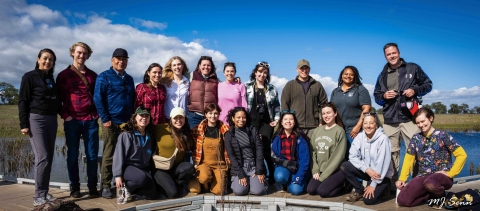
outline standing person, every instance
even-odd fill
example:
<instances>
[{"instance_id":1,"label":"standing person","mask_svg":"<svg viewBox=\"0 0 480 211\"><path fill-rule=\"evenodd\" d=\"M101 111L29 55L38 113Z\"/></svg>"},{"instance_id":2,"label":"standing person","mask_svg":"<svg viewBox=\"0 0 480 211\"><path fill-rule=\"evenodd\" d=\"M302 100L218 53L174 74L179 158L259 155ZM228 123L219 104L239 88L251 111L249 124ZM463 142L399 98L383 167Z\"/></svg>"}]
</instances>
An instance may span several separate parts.
<instances>
[{"instance_id":1,"label":"standing person","mask_svg":"<svg viewBox=\"0 0 480 211\"><path fill-rule=\"evenodd\" d=\"M228 125L229 125L227 117L228 112L235 107L242 107L247 108L246 93L246 89L244 84L235 80L236 68L235 63L231 62L226 62L224 66L223 72L227 80L218 84L218 104L222 110L219 116L219 119Z\"/></svg>"},{"instance_id":2,"label":"standing person","mask_svg":"<svg viewBox=\"0 0 480 211\"><path fill-rule=\"evenodd\" d=\"M346 197L347 201L354 202L362 198L366 205L372 205L380 201L383 192L384 193L389 194L389 187L390 179L393 174L393 165L391 161L390 151L391 149L390 142L388 138L383 132L380 121L375 113L367 113L363 115L363 131L356 136L349 151L349 161L345 161L341 166L341 169L347 180L355 189ZM359 178L368 181L366 189L358 179Z\"/></svg>"},{"instance_id":3,"label":"standing person","mask_svg":"<svg viewBox=\"0 0 480 211\"><path fill-rule=\"evenodd\" d=\"M250 76L250 81L245 84L246 88L247 102L249 115L252 119L252 124L258 131L261 135L263 146L264 154L267 165L269 175L268 182L273 185L274 181L274 164L271 159L271 145L274 128L277 125L280 118L280 103L278 99L278 92L274 85L269 83L270 79L270 64L264 61L257 63Z\"/></svg>"},{"instance_id":4,"label":"standing person","mask_svg":"<svg viewBox=\"0 0 480 211\"><path fill-rule=\"evenodd\" d=\"M188 68L185 62L182 58L178 56L174 56L167 62L163 71L163 76L160 80L160 84L164 85L166 89L166 100L164 108L165 115L170 114L172 109L178 107L182 108L184 111L188 111L188 98L190 83L188 79L183 75L188 73Z\"/></svg>"},{"instance_id":5,"label":"standing person","mask_svg":"<svg viewBox=\"0 0 480 211\"><path fill-rule=\"evenodd\" d=\"M86 66L85 63L90 57L93 51L88 45L82 42L76 42L70 49L70 55L73 59L73 64L69 66L57 75L57 84L59 88L59 99L63 103L59 113L64 122L64 127L67 149L67 167L70 183L70 196L73 198L81 198L78 160L80 147L80 137L82 137L84 146L87 168L87 184L91 198L95 198L99 197L97 186L98 178L97 174L98 170L98 164L97 160L99 147L99 136L98 132L99 128L98 121L99 116L95 107L93 97L97 74Z\"/></svg>"},{"instance_id":6,"label":"standing person","mask_svg":"<svg viewBox=\"0 0 480 211\"><path fill-rule=\"evenodd\" d=\"M342 189L345 178L343 174L340 170L340 166L345 158L347 142L341 118L334 103L328 103L323 105L321 109L322 113L322 126L320 126L313 131L310 143L311 143L312 167L312 174L313 176L307 186L307 192L311 195L318 194L323 198L332 197L338 194Z\"/></svg>"},{"instance_id":7,"label":"standing person","mask_svg":"<svg viewBox=\"0 0 480 211\"><path fill-rule=\"evenodd\" d=\"M321 118L320 112L319 110L320 106L328 102L328 98L326 93L322 84L309 75L310 71L310 66L309 61L302 59L297 63L297 67L296 69L298 74L296 78L288 82L285 86L282 92L282 109L295 111L299 126L308 137L311 137L313 130L319 126Z\"/></svg>"},{"instance_id":8,"label":"standing person","mask_svg":"<svg viewBox=\"0 0 480 211\"><path fill-rule=\"evenodd\" d=\"M160 82L162 74L162 67L157 63L151 63L145 73L143 80L143 83L138 84L136 88L136 94L135 107L142 106L150 110L153 125L164 123L166 123L166 115L164 109L165 104L166 100L166 91L165 87Z\"/></svg>"},{"instance_id":9,"label":"standing person","mask_svg":"<svg viewBox=\"0 0 480 211\"><path fill-rule=\"evenodd\" d=\"M406 151L399 180L396 183L396 187L401 191L396 200L400 206L410 207L423 203L430 198L438 199L445 196L445 190L449 190L453 184L453 178L460 173L467 159L467 154L461 145L451 136L446 131L436 130L433 126L434 118L434 114L432 110L424 107L418 110L413 116L416 125L422 132L414 135ZM417 163L419 167L419 171L418 175L410 180L407 184L405 183L409 175L413 163ZM456 159L452 163L452 154Z\"/></svg>"},{"instance_id":10,"label":"standing person","mask_svg":"<svg viewBox=\"0 0 480 211\"><path fill-rule=\"evenodd\" d=\"M152 127L150 113L145 107L138 107L128 122L123 128L123 132L119 136L116 145L113 160L113 174L115 177L115 181L117 190L121 190L121 194L117 196L117 204L124 204L131 201L132 199L131 195L134 193L146 199L154 199L156 196L156 191L155 184L150 172L150 165L152 158L152 154L155 148L155 142L153 142L152 133Z\"/></svg>"},{"instance_id":11,"label":"standing person","mask_svg":"<svg viewBox=\"0 0 480 211\"><path fill-rule=\"evenodd\" d=\"M362 84L360 74L356 67L352 66L346 66L340 73L338 80L338 87L333 90L331 94L330 101L335 104L342 119L348 142L347 143L347 153L353 140L360 131L362 127L363 113L367 113L370 112L371 106L371 98L369 92Z\"/></svg>"},{"instance_id":12,"label":"standing person","mask_svg":"<svg viewBox=\"0 0 480 211\"><path fill-rule=\"evenodd\" d=\"M36 206L44 204L55 199L51 194L48 194L51 169L54 153L56 134L58 125L56 116L61 104L57 97L58 89L55 83L53 74L55 65L56 57L54 53L51 49L45 48L38 53L35 69L24 74L21 82L19 96L19 105L18 103L20 126L22 134L29 136L30 141L35 157L34 179L35 181L35 193L33 205Z\"/></svg>"},{"instance_id":13,"label":"standing person","mask_svg":"<svg viewBox=\"0 0 480 211\"><path fill-rule=\"evenodd\" d=\"M409 110L402 101L406 99L416 99L425 95L432 90L432 82L419 65L412 63L408 63L400 57L400 52L396 43L388 43L383 47L384 53L387 63L378 77L375 87L374 95L375 101L378 105L383 106L384 128L385 133L391 141L392 151L392 160L395 172L391 182L397 181L400 159L400 142L402 137L406 146L408 146L413 135L420 132L418 128L411 122L412 115Z\"/></svg>"},{"instance_id":14,"label":"standing person","mask_svg":"<svg viewBox=\"0 0 480 211\"><path fill-rule=\"evenodd\" d=\"M201 56L199 60L196 68L193 74L189 91L188 113L187 115L190 126L192 128L199 124L205 117L203 113L203 109L208 105L212 103L217 104L218 102L218 85L219 81L216 74L216 70L215 65L213 62L212 57L208 56Z\"/></svg>"},{"instance_id":15,"label":"standing person","mask_svg":"<svg viewBox=\"0 0 480 211\"><path fill-rule=\"evenodd\" d=\"M256 128L250 124L250 119L245 108L243 107L235 107L229 111L228 116L227 116L231 126L230 130L225 135L225 146L231 162L231 187L234 193L235 194L240 196L249 194L258 195L264 194L268 189L268 184L265 180L265 176L266 170L264 162L263 149L263 145Z\"/></svg>"},{"instance_id":16,"label":"standing person","mask_svg":"<svg viewBox=\"0 0 480 211\"><path fill-rule=\"evenodd\" d=\"M196 141L196 148L193 156L193 160L196 170L196 178L190 180L188 187L191 193L200 193L204 190L208 190L216 195L222 195L226 189L226 180L228 165L230 165L230 161L227 153L225 149L224 138L225 133L229 130L228 126L217 119L221 110L217 105L212 103L207 105L204 110L204 114L207 118L192 129L192 133L193 137Z\"/></svg>"},{"instance_id":17,"label":"standing person","mask_svg":"<svg viewBox=\"0 0 480 211\"><path fill-rule=\"evenodd\" d=\"M180 196L179 190L185 187L188 181L194 176L195 172L193 164L189 162L186 152L189 152L193 150L195 146L187 120L183 109L178 107L171 110L169 122L165 124L159 124L154 127L154 131L157 142L157 149L155 154L164 158L170 158L175 155L173 164L171 165L169 169L154 169L154 178L156 182L160 187L160 191L167 196L167 198L172 199Z\"/></svg>"},{"instance_id":18,"label":"standing person","mask_svg":"<svg viewBox=\"0 0 480 211\"><path fill-rule=\"evenodd\" d=\"M133 78L126 73L126 70L128 62L128 55L127 51L121 48L117 48L113 53L111 61L112 65L109 69L101 73L97 78L94 93L94 101L99 115L102 121L105 132L105 136L103 150L101 170L102 180L102 197L107 198L112 198L113 195L110 189L111 188L113 155L118 137L121 131L119 126L129 120L133 111L135 90Z\"/></svg>"},{"instance_id":19,"label":"standing person","mask_svg":"<svg viewBox=\"0 0 480 211\"><path fill-rule=\"evenodd\" d=\"M295 114L295 112L290 110L286 110L282 112L281 119L281 123L274 135L274 139L272 143L272 147L271 154L272 160L275 164L274 177L277 189L285 190L285 189L293 195L300 195L304 190L306 183L306 176L310 163L310 156L309 145L307 141L308 139L298 126Z\"/></svg>"}]
</instances>

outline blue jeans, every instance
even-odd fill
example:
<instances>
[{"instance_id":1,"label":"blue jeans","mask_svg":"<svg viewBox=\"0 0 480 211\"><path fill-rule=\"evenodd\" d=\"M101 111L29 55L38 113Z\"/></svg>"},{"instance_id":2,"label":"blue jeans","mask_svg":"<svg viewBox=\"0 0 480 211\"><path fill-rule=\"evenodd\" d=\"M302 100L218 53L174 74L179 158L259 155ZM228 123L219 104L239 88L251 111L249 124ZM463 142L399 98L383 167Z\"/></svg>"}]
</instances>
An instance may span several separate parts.
<instances>
[{"instance_id":1,"label":"blue jeans","mask_svg":"<svg viewBox=\"0 0 480 211\"><path fill-rule=\"evenodd\" d=\"M276 166L275 168L274 177L275 181L283 185L288 185L287 191L293 195L299 195L303 192L304 188L304 181L300 181L299 183L293 183L292 179L292 175L290 171L287 169L281 166Z\"/></svg>"},{"instance_id":2,"label":"blue jeans","mask_svg":"<svg viewBox=\"0 0 480 211\"><path fill-rule=\"evenodd\" d=\"M64 121L64 128L66 140L67 150L67 169L71 187L79 187L79 172L78 159L79 153L80 137L83 137L84 146L86 158L88 183L87 183L89 188L96 188L98 180L97 172L98 166L97 160L99 147L99 135L98 133L99 127L97 119L85 121L81 121L73 119L70 121Z\"/></svg>"},{"instance_id":3,"label":"blue jeans","mask_svg":"<svg viewBox=\"0 0 480 211\"><path fill-rule=\"evenodd\" d=\"M205 120L205 117L198 114L194 112L190 112L190 110L187 115L188 121L189 124L191 129L199 124L200 124L200 123L204 118Z\"/></svg>"}]
</instances>

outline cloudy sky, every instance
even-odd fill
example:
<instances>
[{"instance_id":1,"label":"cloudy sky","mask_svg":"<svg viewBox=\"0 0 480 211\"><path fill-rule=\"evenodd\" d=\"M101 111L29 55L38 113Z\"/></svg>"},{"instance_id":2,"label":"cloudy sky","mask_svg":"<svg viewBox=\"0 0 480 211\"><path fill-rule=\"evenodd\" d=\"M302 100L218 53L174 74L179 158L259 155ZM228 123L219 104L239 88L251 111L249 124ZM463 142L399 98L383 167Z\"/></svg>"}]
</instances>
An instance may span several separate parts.
<instances>
[{"instance_id":1,"label":"cloudy sky","mask_svg":"<svg viewBox=\"0 0 480 211\"><path fill-rule=\"evenodd\" d=\"M120 47L127 49L130 55L127 71L139 83L149 63L156 62L164 65L170 57L177 55L185 59L190 70L194 69L199 57L203 55L213 56L219 76L223 79L222 69L224 61L236 62L239 77L246 82L257 61L268 61L271 65L272 83L281 91L286 82L296 76L295 66L299 59L310 60L312 76L322 82L328 94L336 87L339 73L347 65L355 65L359 70L364 84L371 93L378 74L386 63L383 53L383 45L389 42L398 42L403 59L419 64L433 81L434 90L423 99L425 103L440 101L447 105L454 103L468 103L471 107L480 106L480 85L475 67L480 47L480 12L480 2L472 0L458 1L379 1L236 1L232 3L225 1L181 1L127 0L101 1L85 0L81 1L65 0L2 0L0 7L0 80L18 86L24 73L33 69L38 51L44 48L52 48L57 56L56 74L72 62L67 49L79 40L90 45L94 52L86 65L99 73L109 68L111 55L115 48Z\"/></svg>"}]
</instances>

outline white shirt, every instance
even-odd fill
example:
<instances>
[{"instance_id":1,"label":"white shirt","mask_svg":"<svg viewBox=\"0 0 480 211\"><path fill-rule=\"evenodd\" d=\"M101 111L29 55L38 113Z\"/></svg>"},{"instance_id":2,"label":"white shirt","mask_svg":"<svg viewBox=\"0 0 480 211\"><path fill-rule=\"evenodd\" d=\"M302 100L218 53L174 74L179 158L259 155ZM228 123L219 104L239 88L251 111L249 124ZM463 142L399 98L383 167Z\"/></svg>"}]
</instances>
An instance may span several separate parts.
<instances>
[{"instance_id":1,"label":"white shirt","mask_svg":"<svg viewBox=\"0 0 480 211\"><path fill-rule=\"evenodd\" d=\"M188 102L189 96L188 98L190 82L188 80L184 75L182 79L179 84L175 83L175 81L172 81L171 85L169 88L165 83L166 93L167 91L166 101L164 106L165 112L167 118L170 118L170 113L173 108L180 107L186 112L188 112L187 105L188 107Z\"/></svg>"}]
</instances>

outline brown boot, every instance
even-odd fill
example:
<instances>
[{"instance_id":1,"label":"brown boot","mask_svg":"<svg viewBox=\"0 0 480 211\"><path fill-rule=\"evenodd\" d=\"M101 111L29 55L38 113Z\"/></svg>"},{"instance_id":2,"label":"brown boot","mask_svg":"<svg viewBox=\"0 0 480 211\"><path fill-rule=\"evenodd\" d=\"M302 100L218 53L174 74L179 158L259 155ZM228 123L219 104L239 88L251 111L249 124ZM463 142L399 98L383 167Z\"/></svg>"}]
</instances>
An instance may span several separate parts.
<instances>
[{"instance_id":1,"label":"brown boot","mask_svg":"<svg viewBox=\"0 0 480 211\"><path fill-rule=\"evenodd\" d=\"M355 192L354 188L351 193L350 192L349 196L346 197L346 200L350 202L355 202L362 198L363 198L363 193L361 193Z\"/></svg>"}]
</instances>

